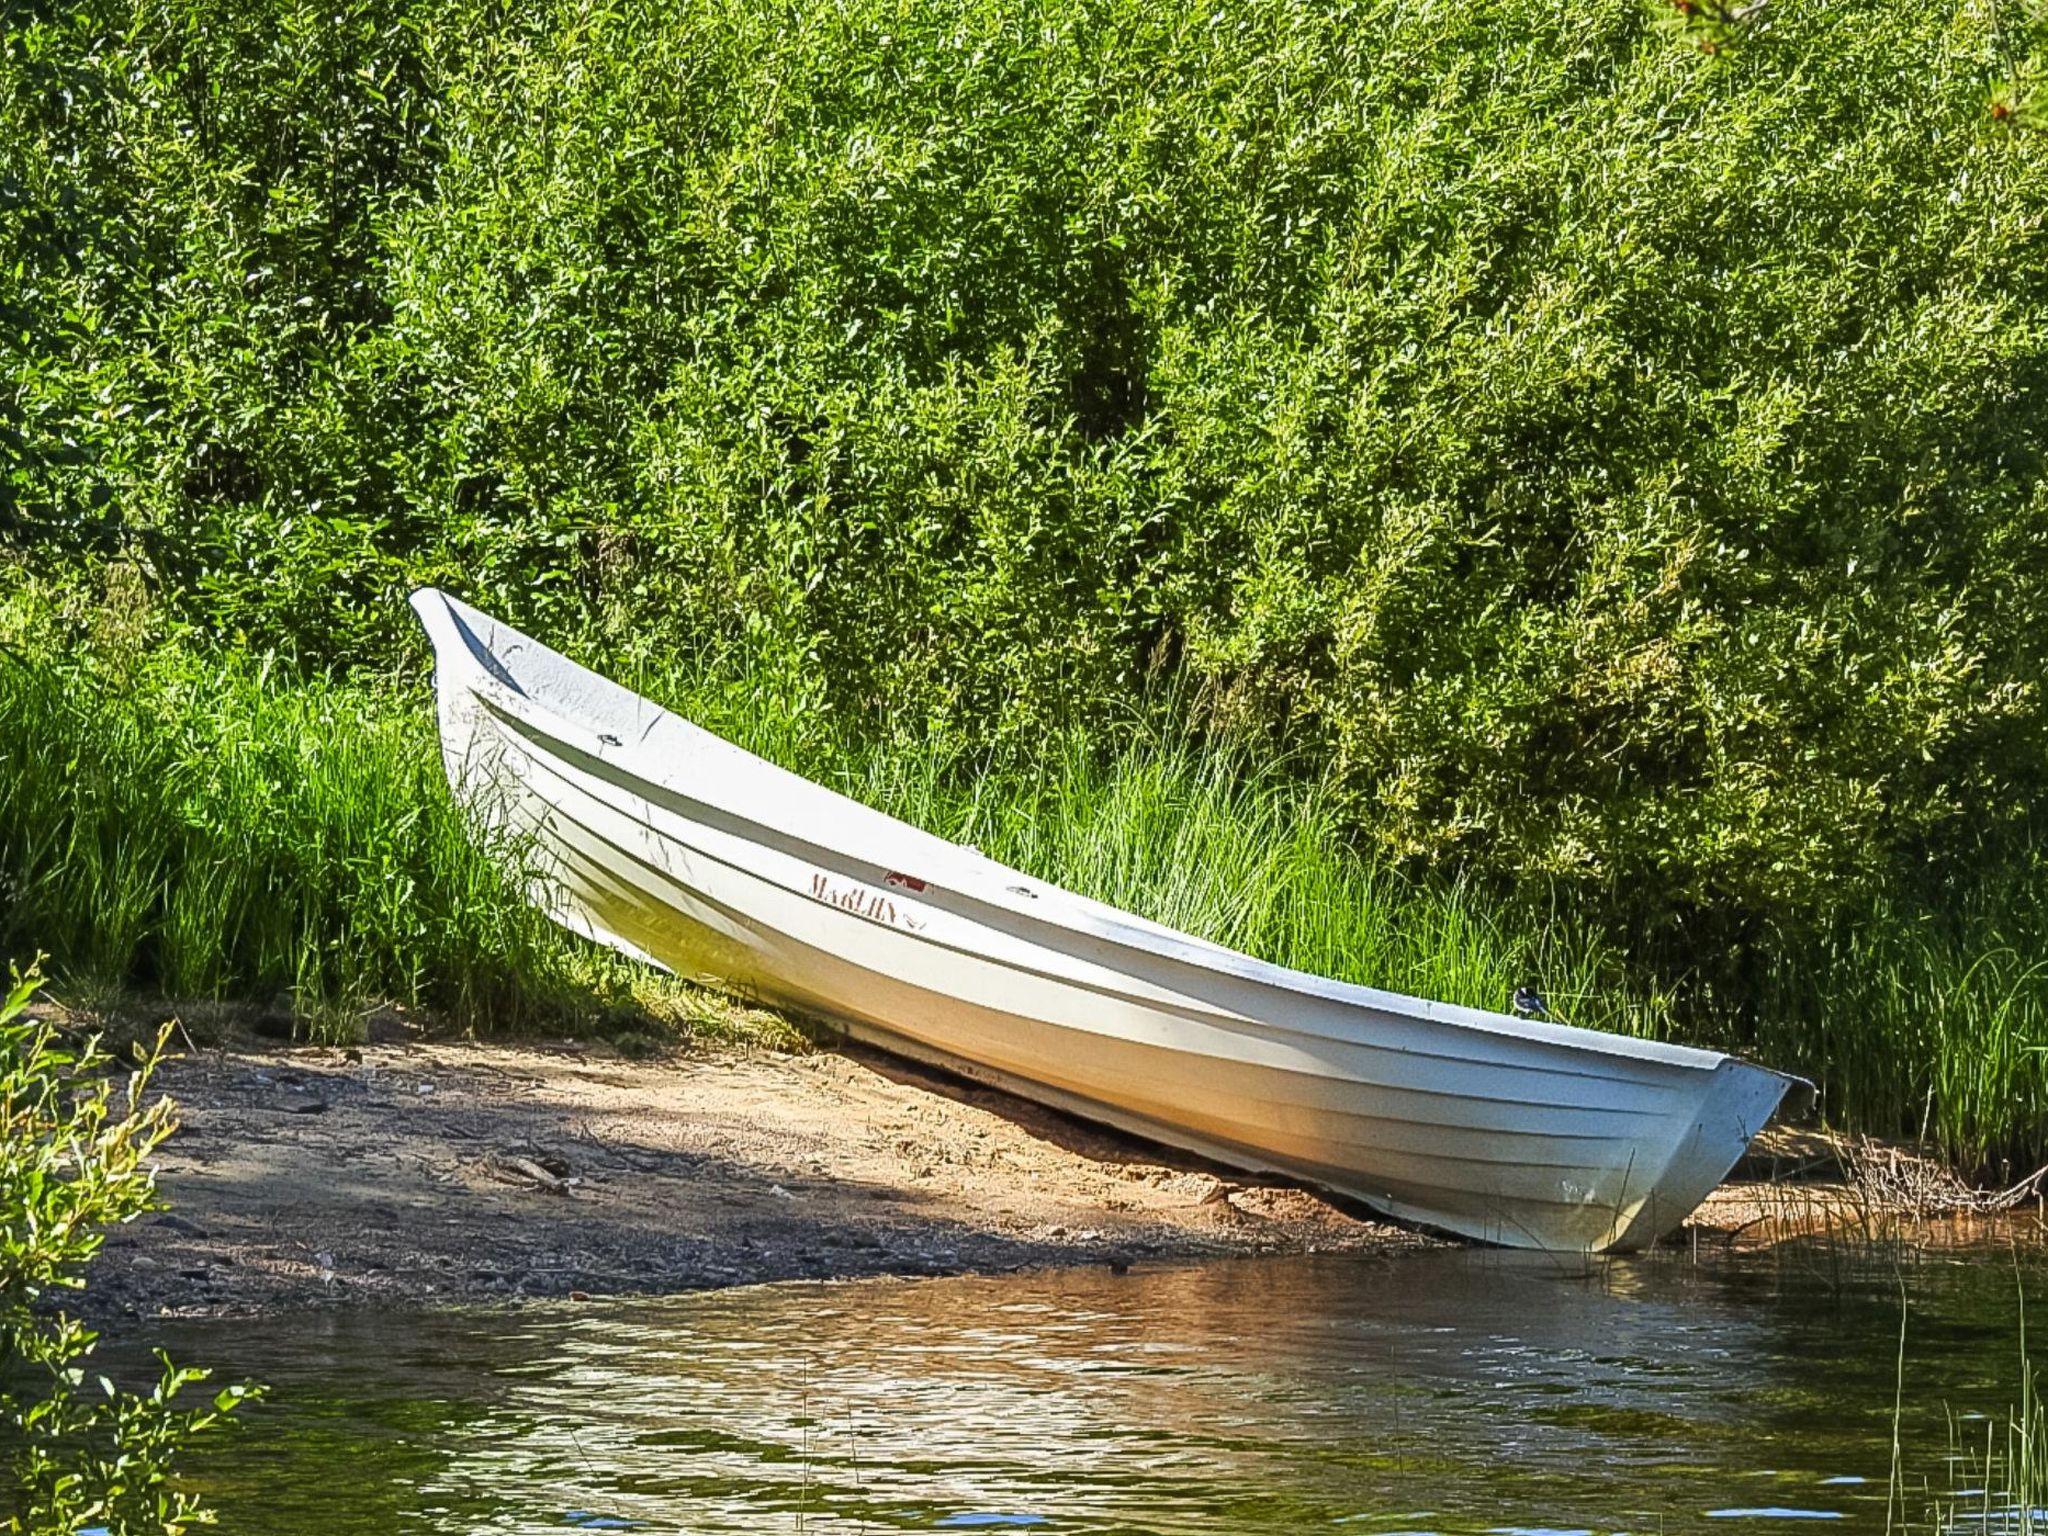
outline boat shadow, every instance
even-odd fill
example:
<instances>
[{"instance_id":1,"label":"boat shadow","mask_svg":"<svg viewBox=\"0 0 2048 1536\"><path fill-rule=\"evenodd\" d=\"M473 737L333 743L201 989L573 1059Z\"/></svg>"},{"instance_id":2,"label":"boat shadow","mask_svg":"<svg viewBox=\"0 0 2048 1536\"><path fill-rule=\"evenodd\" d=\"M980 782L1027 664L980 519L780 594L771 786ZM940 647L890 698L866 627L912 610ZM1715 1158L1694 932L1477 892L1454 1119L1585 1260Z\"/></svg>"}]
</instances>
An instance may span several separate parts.
<instances>
[{"instance_id":1,"label":"boat shadow","mask_svg":"<svg viewBox=\"0 0 2048 1536\"><path fill-rule=\"evenodd\" d=\"M1281 1175L1251 1172L1056 1109L952 1071L897 1057L877 1048L849 1041L834 1045L834 1051L893 1084L933 1094L998 1117L1036 1139L1094 1164L1111 1167L1141 1164L1182 1173L1210 1174L1224 1184L1247 1188L1302 1189L1341 1209L1342 1198ZM1355 1214L1384 1221L1353 1202Z\"/></svg>"},{"instance_id":2,"label":"boat shadow","mask_svg":"<svg viewBox=\"0 0 2048 1536\"><path fill-rule=\"evenodd\" d=\"M1423 1228L1376 1210L1357 1198L1283 1174L1248 1170L1056 1109L944 1068L918 1063L854 1041L839 1041L831 1047L841 1055L897 1085L937 1095L1001 1118L1021 1131L1068 1154L1106 1168L1144 1165L1176 1173L1209 1175L1217 1181L1217 1198L1226 1198L1232 1190L1294 1191L1353 1221L1451 1243L1465 1240Z\"/></svg>"}]
</instances>

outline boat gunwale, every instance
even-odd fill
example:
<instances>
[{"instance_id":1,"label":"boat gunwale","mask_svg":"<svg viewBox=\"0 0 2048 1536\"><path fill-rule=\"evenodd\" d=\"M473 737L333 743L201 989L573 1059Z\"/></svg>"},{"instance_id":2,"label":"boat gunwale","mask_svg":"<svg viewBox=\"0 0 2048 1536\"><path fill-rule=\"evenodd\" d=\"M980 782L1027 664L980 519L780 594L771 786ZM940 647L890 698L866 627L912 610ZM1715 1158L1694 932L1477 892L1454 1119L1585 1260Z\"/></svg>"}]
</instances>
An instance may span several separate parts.
<instances>
[{"instance_id":1,"label":"boat gunwale","mask_svg":"<svg viewBox=\"0 0 2048 1536\"><path fill-rule=\"evenodd\" d=\"M973 852L759 756L439 590L427 586L414 592L410 602L427 626L437 659L437 687L459 686L482 704L637 781L814 850L836 852L804 833L768 828L757 816L695 796L658 769L651 772L632 761L660 719L673 720L719 750L790 778L827 803L837 802L952 851L981 858L995 871L1029 882L1071 902L1126 916L1116 909ZM1498 1038L1712 1075L1726 1064L1778 1078L1787 1094L1812 1086L1803 1079L1726 1053L1424 999L1286 967L1160 924L1093 921L1094 912L1069 913L1001 898L1009 892L976 892L947 881L929 881L954 897L1042 926L1184 966L1321 1001L1374 1011L1418 1024L1470 1030ZM540 659L581 674L630 696L655 715L630 747L523 685L477 629L479 624L514 635ZM460 681L439 675L450 656L430 605L443 604L468 665ZM1271 1024L1321 1038L1344 1038L1332 1031ZM903 931L848 909L838 909L888 931ZM890 864L856 853L860 862L887 869ZM771 882L812 901L800 887ZM1597 1079L1597 1072L1567 1073Z\"/></svg>"},{"instance_id":2,"label":"boat gunwale","mask_svg":"<svg viewBox=\"0 0 2048 1536\"><path fill-rule=\"evenodd\" d=\"M1166 1001L1119 993L1105 984L1006 958L995 957L965 944L885 923L859 910L817 900L801 888L750 867L725 854L680 839L665 830L655 833L688 853L762 883L783 894L823 908L837 916L862 923L906 942L919 943L1045 981L1135 1003L1217 1031L1282 1039L1289 1035L1426 1062L1472 1067L1471 1057L1453 1050L1432 1050L1388 1041L1364 1040L1337 1030L1315 1030L1298 1023L1203 1008L1196 1000L1182 998ZM1484 1063L1488 1069L1624 1087L1645 1088L1675 1086L1648 1082L1640 1073L1592 1071L1585 1067L1526 1061ZM1579 1102L1505 1098L1501 1095L1403 1084L1393 1086L1396 1091L1427 1097L1477 1103L1516 1102L1531 1108L1581 1109ZM578 821L579 829L628 861L666 880L679 881L675 873L651 862L587 822ZM1600 1112L1635 1118L1666 1118L1670 1110L1607 1105ZM558 839L556 851L592 865L587 854ZM1338 1081L1357 1081L1356 1073L1330 1072L1306 1074ZM737 917L739 911L700 892L701 898ZM1709 1074L1722 1064L1749 1065L1723 1056ZM874 970L842 955L833 956L845 963ZM1040 947L1055 955L1063 952L1050 945ZM1411 1024L1419 1021L1400 1017L1399 1023ZM1063 925L1052 925L1060 932L1072 932ZM1304 1071L1299 1066L1273 1070Z\"/></svg>"}]
</instances>

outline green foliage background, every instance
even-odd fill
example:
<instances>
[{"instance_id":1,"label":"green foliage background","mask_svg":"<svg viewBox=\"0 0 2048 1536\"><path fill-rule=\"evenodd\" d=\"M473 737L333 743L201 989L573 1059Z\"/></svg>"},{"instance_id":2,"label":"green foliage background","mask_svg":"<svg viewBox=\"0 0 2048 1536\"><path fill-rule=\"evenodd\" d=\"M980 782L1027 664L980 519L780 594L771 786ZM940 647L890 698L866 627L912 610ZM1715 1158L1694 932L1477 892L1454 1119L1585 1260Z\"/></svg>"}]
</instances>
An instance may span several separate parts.
<instances>
[{"instance_id":1,"label":"green foliage background","mask_svg":"<svg viewBox=\"0 0 2048 1536\"><path fill-rule=\"evenodd\" d=\"M77 569L126 553L189 624L310 668L415 666L403 590L433 580L611 665L664 656L852 732L1027 755L1052 729L1170 711L1319 783L1368 855L1570 904L1711 1014L1739 1009L1753 1034L1850 967L1870 923L1938 947L1988 870L2005 912L2033 913L2048 651L2048 141L1993 109L2015 67L1989 0L1778 1L1711 57L1631 0L1205 5L501 0L94 0L17 8L0 69L0 304L4 304L5 537Z\"/></svg>"}]
</instances>

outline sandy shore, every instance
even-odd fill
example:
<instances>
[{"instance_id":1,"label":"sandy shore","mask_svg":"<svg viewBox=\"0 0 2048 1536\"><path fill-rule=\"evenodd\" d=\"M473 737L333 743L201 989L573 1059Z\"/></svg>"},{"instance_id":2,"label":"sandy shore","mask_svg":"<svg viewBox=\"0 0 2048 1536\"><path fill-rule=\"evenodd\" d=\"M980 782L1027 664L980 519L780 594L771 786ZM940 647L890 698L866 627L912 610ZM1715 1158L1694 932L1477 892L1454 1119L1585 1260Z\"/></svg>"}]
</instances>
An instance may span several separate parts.
<instances>
[{"instance_id":1,"label":"sandy shore","mask_svg":"<svg viewBox=\"0 0 2048 1536\"><path fill-rule=\"evenodd\" d=\"M90 1309L97 1314L236 1313L318 1304L431 1304L542 1296L671 1291L782 1279L1001 1270L1024 1266L1412 1246L1426 1239L1349 1214L1302 1190L1226 1174L1013 1099L862 1052L697 1051L650 1061L624 1060L602 1047L439 1043L328 1049L200 1051L168 1065L160 1084L181 1106L182 1126L160 1157L167 1210L114 1232L94 1272Z\"/></svg>"},{"instance_id":2,"label":"sandy shore","mask_svg":"<svg viewBox=\"0 0 2048 1536\"><path fill-rule=\"evenodd\" d=\"M87 1309L98 1316L244 1313L310 1305L433 1305L533 1297L665 1292L781 1279L936 1273L1271 1253L1391 1251L1431 1241L1279 1183L1248 1178L872 1052L696 1050L645 1061L625 1060L600 1042L546 1047L452 1041L335 1048L200 1050L168 1065L159 1082L180 1103L183 1123L160 1160L167 1210L114 1232L96 1267ZM1837 1189L1735 1182L1707 1202L1680 1241L1748 1242L1854 1215Z\"/></svg>"}]
</instances>

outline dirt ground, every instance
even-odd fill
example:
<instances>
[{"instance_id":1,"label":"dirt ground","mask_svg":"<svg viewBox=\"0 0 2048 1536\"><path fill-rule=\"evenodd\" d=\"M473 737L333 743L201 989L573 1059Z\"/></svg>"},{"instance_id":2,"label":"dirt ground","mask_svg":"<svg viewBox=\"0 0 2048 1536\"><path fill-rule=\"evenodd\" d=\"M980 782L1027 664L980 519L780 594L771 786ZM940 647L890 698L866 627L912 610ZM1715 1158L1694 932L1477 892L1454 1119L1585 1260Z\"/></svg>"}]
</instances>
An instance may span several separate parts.
<instances>
[{"instance_id":1,"label":"dirt ground","mask_svg":"<svg viewBox=\"0 0 2048 1536\"><path fill-rule=\"evenodd\" d=\"M1310 1192L1225 1171L873 1052L703 1049L635 1062L597 1041L544 1046L455 1042L195 1051L168 1065L160 1084L181 1104L183 1125L160 1158L165 1210L114 1232L95 1268L88 1309L101 1316L247 1313L314 1304L441 1304L692 1289L784 1279L939 1273L1268 1253L1391 1251L1431 1241L1334 1206ZM1687 1241L1751 1242L1855 1215L1838 1192L1753 1182L1727 1185L1697 1215ZM1804 1156L1796 1139L1778 1139L1749 1170L1767 1176Z\"/></svg>"},{"instance_id":2,"label":"dirt ground","mask_svg":"<svg viewBox=\"0 0 2048 1536\"><path fill-rule=\"evenodd\" d=\"M116 1231L96 1265L88 1295L95 1314L237 1314L319 1302L424 1304L680 1290L784 1279L955 1272L1255 1253L1384 1249L1426 1240L1346 1213L1299 1189L1244 1178L874 1053L710 1050L635 1062L590 1042L544 1047L466 1043L193 1052L165 1068L160 1084L181 1106L182 1126L160 1155L166 1210Z\"/></svg>"}]
</instances>

